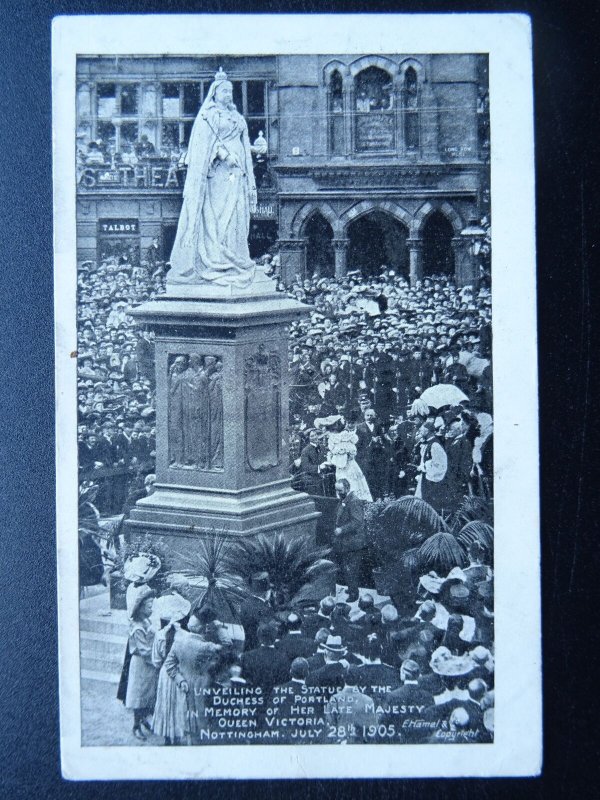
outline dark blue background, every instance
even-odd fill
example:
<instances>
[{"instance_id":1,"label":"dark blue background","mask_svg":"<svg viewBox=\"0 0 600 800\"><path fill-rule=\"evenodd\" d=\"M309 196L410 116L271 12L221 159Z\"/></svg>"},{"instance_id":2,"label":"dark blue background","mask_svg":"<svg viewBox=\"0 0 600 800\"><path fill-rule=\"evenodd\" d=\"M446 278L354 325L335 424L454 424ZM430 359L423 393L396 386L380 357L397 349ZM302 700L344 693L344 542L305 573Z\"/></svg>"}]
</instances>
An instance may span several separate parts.
<instances>
[{"instance_id":1,"label":"dark blue background","mask_svg":"<svg viewBox=\"0 0 600 800\"><path fill-rule=\"evenodd\" d=\"M1 737L0 788L1 797L177 797L278 796L283 792L294 797L436 797L598 797L592 774L598 763L598 726L597 589L599 569L597 485L592 437L598 433L597 400L593 394L592 335L598 284L598 215L594 208L598 186L598 64L596 54L599 13L596 4L571 2L407 2L401 3L243 2L56 2L3 0L0 9L0 155L0 256L0 345L2 377L0 385L0 570ZM59 769L54 498L54 410L50 24L53 15L69 13L114 13L207 11L238 12L252 11L530 11L534 22L537 172L538 257L542 455L545 699L545 766L542 780L515 781L343 782L226 784L75 784L62 781Z\"/></svg>"}]
</instances>

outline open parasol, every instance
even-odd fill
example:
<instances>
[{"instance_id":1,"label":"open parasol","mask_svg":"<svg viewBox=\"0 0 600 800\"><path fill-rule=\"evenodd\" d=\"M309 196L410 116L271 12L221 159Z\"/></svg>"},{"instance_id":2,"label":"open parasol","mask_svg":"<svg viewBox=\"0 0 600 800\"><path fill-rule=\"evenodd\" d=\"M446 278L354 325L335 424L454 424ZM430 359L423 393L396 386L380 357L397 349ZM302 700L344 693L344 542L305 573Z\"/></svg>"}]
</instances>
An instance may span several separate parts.
<instances>
[{"instance_id":1,"label":"open parasol","mask_svg":"<svg viewBox=\"0 0 600 800\"><path fill-rule=\"evenodd\" d=\"M423 392L420 398L431 408L439 409L445 406L458 406L461 402L468 401L469 398L456 386L452 384L438 384L427 389Z\"/></svg>"}]
</instances>

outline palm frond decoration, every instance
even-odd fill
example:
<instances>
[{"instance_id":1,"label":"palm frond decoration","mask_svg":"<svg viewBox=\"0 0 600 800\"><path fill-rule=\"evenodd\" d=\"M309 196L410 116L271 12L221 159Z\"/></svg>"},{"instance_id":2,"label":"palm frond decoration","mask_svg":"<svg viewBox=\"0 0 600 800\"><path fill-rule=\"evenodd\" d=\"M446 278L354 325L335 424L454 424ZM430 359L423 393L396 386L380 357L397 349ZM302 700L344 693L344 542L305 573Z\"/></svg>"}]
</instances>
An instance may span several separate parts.
<instances>
[{"instance_id":1,"label":"palm frond decoration","mask_svg":"<svg viewBox=\"0 0 600 800\"><path fill-rule=\"evenodd\" d=\"M214 610L221 622L233 623L238 621L240 604L248 594L242 577L231 568L233 545L224 535L216 532L212 535L199 540L196 551L191 554L177 553L178 563L182 565L176 572L169 575L167 579L170 585L190 600L193 611L209 607Z\"/></svg>"},{"instance_id":2,"label":"palm frond decoration","mask_svg":"<svg viewBox=\"0 0 600 800\"><path fill-rule=\"evenodd\" d=\"M319 547L301 537L287 537L281 533L270 536L264 534L238 543L232 555L235 570L248 582L253 574L264 571L268 572L276 604L281 608L290 604L294 597L308 584L312 584L335 569L334 563L327 558L330 552L329 548Z\"/></svg>"},{"instance_id":3,"label":"palm frond decoration","mask_svg":"<svg viewBox=\"0 0 600 800\"><path fill-rule=\"evenodd\" d=\"M420 567L423 572L434 570L439 575L447 575L453 567L465 567L466 561L463 549L455 536L449 532L443 531L432 535L420 546L418 553Z\"/></svg>"},{"instance_id":4,"label":"palm frond decoration","mask_svg":"<svg viewBox=\"0 0 600 800\"><path fill-rule=\"evenodd\" d=\"M422 499L412 496L404 496L390 503L383 515L385 525L394 525L403 535L408 536L415 533L423 534L427 536L447 529L444 520L433 507Z\"/></svg>"},{"instance_id":5,"label":"palm frond decoration","mask_svg":"<svg viewBox=\"0 0 600 800\"><path fill-rule=\"evenodd\" d=\"M469 495L464 497L462 502L455 513L453 517L451 529L455 533L459 532L467 523L475 521L481 521L493 526L493 500L489 498L485 498L473 495Z\"/></svg>"},{"instance_id":6,"label":"palm frond decoration","mask_svg":"<svg viewBox=\"0 0 600 800\"><path fill-rule=\"evenodd\" d=\"M446 523L433 507L421 499L413 496L406 496L390 502L378 518L379 525L375 531L372 540L380 563L384 566L386 561L399 557L401 553L408 549L421 546L426 539L433 534L447 529Z\"/></svg>"},{"instance_id":7,"label":"palm frond decoration","mask_svg":"<svg viewBox=\"0 0 600 800\"><path fill-rule=\"evenodd\" d=\"M480 520L474 520L463 526L460 531L456 534L456 538L466 552L469 546L475 541L478 541L481 546L486 550L487 555L491 557L493 554L494 534L493 527L489 524Z\"/></svg>"}]
</instances>

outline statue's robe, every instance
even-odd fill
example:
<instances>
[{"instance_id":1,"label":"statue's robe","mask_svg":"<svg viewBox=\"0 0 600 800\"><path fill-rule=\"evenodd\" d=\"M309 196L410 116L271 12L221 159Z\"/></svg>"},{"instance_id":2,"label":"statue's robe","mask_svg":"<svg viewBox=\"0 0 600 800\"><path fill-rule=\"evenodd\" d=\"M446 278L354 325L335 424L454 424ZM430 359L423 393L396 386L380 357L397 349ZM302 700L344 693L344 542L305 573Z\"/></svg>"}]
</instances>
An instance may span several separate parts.
<instances>
[{"instance_id":1,"label":"statue's robe","mask_svg":"<svg viewBox=\"0 0 600 800\"><path fill-rule=\"evenodd\" d=\"M251 153L246 122L237 111L223 111L213 103L197 115L191 134L187 157L188 169L177 233L170 259L171 267L166 280L169 285L200 284L244 288L250 284L254 276L254 263L250 258L248 246L250 211L250 193L255 187ZM237 158L241 167L232 167L216 156L220 147Z\"/></svg>"}]
</instances>

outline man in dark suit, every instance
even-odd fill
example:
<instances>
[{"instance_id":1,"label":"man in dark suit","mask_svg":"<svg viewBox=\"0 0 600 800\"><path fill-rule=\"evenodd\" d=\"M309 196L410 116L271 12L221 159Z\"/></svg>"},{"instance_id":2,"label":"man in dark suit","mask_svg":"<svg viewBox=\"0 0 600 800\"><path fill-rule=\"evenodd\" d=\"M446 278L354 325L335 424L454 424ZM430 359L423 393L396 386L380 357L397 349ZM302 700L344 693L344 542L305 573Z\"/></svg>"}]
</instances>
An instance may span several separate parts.
<instances>
[{"instance_id":1,"label":"man in dark suit","mask_svg":"<svg viewBox=\"0 0 600 800\"><path fill-rule=\"evenodd\" d=\"M289 677L289 663L285 655L278 651L275 646L276 636L276 627L271 623L263 623L258 628L257 636L260 643L259 646L242 654L242 676L253 686L260 686L263 690L264 695L268 696L275 685L282 683Z\"/></svg>"},{"instance_id":2,"label":"man in dark suit","mask_svg":"<svg viewBox=\"0 0 600 800\"><path fill-rule=\"evenodd\" d=\"M309 668L309 672L312 673L324 666L326 662L325 659L325 655L326 651L324 646L327 640L330 635L330 631L326 628L320 628L315 635L316 652L308 659Z\"/></svg>"},{"instance_id":3,"label":"man in dark suit","mask_svg":"<svg viewBox=\"0 0 600 800\"><path fill-rule=\"evenodd\" d=\"M416 720L424 718L426 710L434 704L433 694L419 686L420 669L418 664L411 660L407 660L402 663L400 672L401 686L386 695L383 704L386 710L378 722L385 725L395 725L397 729L402 730L407 742L414 743L425 741L431 731L427 728L420 728L416 726L403 727L404 722L408 719Z\"/></svg>"},{"instance_id":4,"label":"man in dark suit","mask_svg":"<svg viewBox=\"0 0 600 800\"><path fill-rule=\"evenodd\" d=\"M152 241L146 252L146 258L150 275L152 275L156 269L157 263L160 258L160 250L159 239L155 237Z\"/></svg>"},{"instance_id":5,"label":"man in dark suit","mask_svg":"<svg viewBox=\"0 0 600 800\"><path fill-rule=\"evenodd\" d=\"M441 721L448 719L453 711L457 708L463 708L467 712L469 719L465 727L470 730L474 730L481 734L485 734L485 728L483 720L483 712L480 704L488 690L486 683L482 680L478 678L469 681L467 689L468 693L468 699L453 698L443 703L437 705L433 704L429 707L426 713L428 719Z\"/></svg>"},{"instance_id":6,"label":"man in dark suit","mask_svg":"<svg viewBox=\"0 0 600 800\"><path fill-rule=\"evenodd\" d=\"M338 411L341 411L343 414L346 410L347 396L347 388L341 383L340 383L336 374L334 373L328 376L328 382L326 398Z\"/></svg>"},{"instance_id":7,"label":"man in dark suit","mask_svg":"<svg viewBox=\"0 0 600 800\"><path fill-rule=\"evenodd\" d=\"M387 420L394 409L395 399L395 395L393 391L395 380L395 363L391 355L385 351L383 345L379 342L377 353L374 360L375 380L375 389L374 402L375 408L378 414L382 419Z\"/></svg>"},{"instance_id":8,"label":"man in dark suit","mask_svg":"<svg viewBox=\"0 0 600 800\"><path fill-rule=\"evenodd\" d=\"M465 393L469 391L469 376L465 366L459 362L459 349L453 349L450 354L450 363L447 364L442 378L442 382L455 385Z\"/></svg>"},{"instance_id":9,"label":"man in dark suit","mask_svg":"<svg viewBox=\"0 0 600 800\"><path fill-rule=\"evenodd\" d=\"M400 678L396 669L382 662L382 644L376 634L372 634L361 649L360 654L364 658L364 662L358 669L361 684L368 687L366 692L375 699L388 689L394 689L398 684Z\"/></svg>"},{"instance_id":10,"label":"man in dark suit","mask_svg":"<svg viewBox=\"0 0 600 800\"><path fill-rule=\"evenodd\" d=\"M309 663L305 658L299 657L293 660L290 667L290 680L286 683L275 686L269 699L270 708L276 709L275 715L278 721L297 719L305 709L301 701L306 698L305 688L309 670ZM278 743L295 743L302 744L307 743L311 740L292 736L292 732L296 731L296 726L291 725L289 723L277 728L279 734Z\"/></svg>"},{"instance_id":11,"label":"man in dark suit","mask_svg":"<svg viewBox=\"0 0 600 800\"><path fill-rule=\"evenodd\" d=\"M316 641L305 636L303 632L303 621L299 614L295 612L291 612L286 619L287 633L276 643L276 649L284 655L290 664L297 658L309 658L316 652Z\"/></svg>"},{"instance_id":12,"label":"man in dark suit","mask_svg":"<svg viewBox=\"0 0 600 800\"><path fill-rule=\"evenodd\" d=\"M410 619L405 619L399 624L397 633L394 634L394 638L398 652L402 658L408 657L408 652L410 648L417 644L421 632L426 630L431 633L434 648L440 644L444 634L444 631L434 625L432 621L437 613L435 603L430 600L426 600L420 607L418 615Z\"/></svg>"},{"instance_id":13,"label":"man in dark suit","mask_svg":"<svg viewBox=\"0 0 600 800\"><path fill-rule=\"evenodd\" d=\"M337 636L329 635L326 642L322 646L324 653L325 664L321 667L310 673L307 679L307 686L317 686L326 688L339 690L344 686L347 663L342 663L341 659L347 654L347 648L343 646L341 637Z\"/></svg>"},{"instance_id":14,"label":"man in dark suit","mask_svg":"<svg viewBox=\"0 0 600 800\"><path fill-rule=\"evenodd\" d=\"M356 461L362 470L374 499L382 497L386 487L386 480L388 475L391 450L388 452L389 441L383 425L378 419L374 409L368 408L364 413L364 422L357 425L356 432L358 437Z\"/></svg>"},{"instance_id":15,"label":"man in dark suit","mask_svg":"<svg viewBox=\"0 0 600 800\"><path fill-rule=\"evenodd\" d=\"M305 614L303 624L303 633L309 638L314 639L317 631L323 628L329 629L332 622L331 616L336 604L335 598L329 594L320 601L318 611Z\"/></svg>"},{"instance_id":16,"label":"man in dark suit","mask_svg":"<svg viewBox=\"0 0 600 800\"><path fill-rule=\"evenodd\" d=\"M245 637L245 650L252 650L258 646L257 631L259 624L272 621L274 616L272 607L269 602L270 594L270 583L268 573L263 572L252 575L250 582L251 594L240 606L240 624L244 627Z\"/></svg>"},{"instance_id":17,"label":"man in dark suit","mask_svg":"<svg viewBox=\"0 0 600 800\"><path fill-rule=\"evenodd\" d=\"M81 470L92 469L94 466L94 455L92 447L93 443L89 441L92 437L81 435L78 440L78 451L79 467Z\"/></svg>"},{"instance_id":18,"label":"man in dark suit","mask_svg":"<svg viewBox=\"0 0 600 800\"><path fill-rule=\"evenodd\" d=\"M301 459L300 472L302 476L302 489L309 494L318 495L323 495L323 483L320 473L320 466L324 461L324 457L320 449L320 436L318 430L311 430L309 436L309 442L303 449L301 453Z\"/></svg>"},{"instance_id":19,"label":"man in dark suit","mask_svg":"<svg viewBox=\"0 0 600 800\"><path fill-rule=\"evenodd\" d=\"M107 467L112 465L114 463L112 446L105 436L96 436L95 434L91 434L88 438L88 445L90 452L92 461L96 464Z\"/></svg>"},{"instance_id":20,"label":"man in dark suit","mask_svg":"<svg viewBox=\"0 0 600 800\"><path fill-rule=\"evenodd\" d=\"M333 549L338 561L340 576L340 581L348 586L348 602L354 602L358 597L358 592L367 545L363 504L350 489L350 484L345 478L335 483L336 494L340 501L337 512L333 543Z\"/></svg>"},{"instance_id":21,"label":"man in dark suit","mask_svg":"<svg viewBox=\"0 0 600 800\"><path fill-rule=\"evenodd\" d=\"M147 331L142 331L136 344L136 361L139 375L148 380L153 388L155 383L155 372L154 368L155 356L154 344L150 339Z\"/></svg>"}]
</instances>

